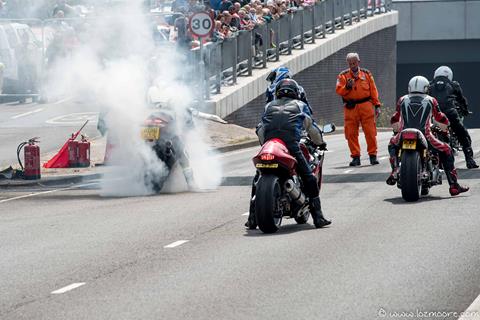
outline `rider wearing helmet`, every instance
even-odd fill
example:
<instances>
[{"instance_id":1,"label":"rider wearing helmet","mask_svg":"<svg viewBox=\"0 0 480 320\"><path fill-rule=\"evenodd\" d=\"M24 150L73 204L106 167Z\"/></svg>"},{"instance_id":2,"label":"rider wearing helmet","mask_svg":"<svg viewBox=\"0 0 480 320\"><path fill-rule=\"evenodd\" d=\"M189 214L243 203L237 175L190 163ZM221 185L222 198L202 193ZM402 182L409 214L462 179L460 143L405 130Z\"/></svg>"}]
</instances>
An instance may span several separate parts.
<instances>
[{"instance_id":1,"label":"rider wearing helmet","mask_svg":"<svg viewBox=\"0 0 480 320\"><path fill-rule=\"evenodd\" d=\"M267 88L265 93L266 99L267 104L275 99L275 90L279 82L284 79L291 79L292 77L290 70L286 67L280 67L272 70L269 74L266 79L271 84ZM300 92L299 96L301 101L302 101L308 106L308 110L310 117L313 113L306 98L306 94L302 86L298 85L299 92Z\"/></svg>"},{"instance_id":2,"label":"rider wearing helmet","mask_svg":"<svg viewBox=\"0 0 480 320\"><path fill-rule=\"evenodd\" d=\"M284 141L291 155L295 157L297 161L297 170L302 179L305 194L309 199L309 205L315 227L319 228L328 225L332 222L325 219L322 213L319 195L319 189L317 180L312 171L300 148L299 142L302 136L302 132L305 130L314 144L325 147L321 131L310 116L308 106L300 100L300 88L296 81L288 78L280 81L275 89L275 99L266 105L261 122L257 128L257 134L261 144L270 139L275 138L279 138ZM246 226L252 230L256 227L253 210L254 206L251 205L250 214ZM252 190L252 200L255 193L255 179Z\"/></svg>"},{"instance_id":3,"label":"rider wearing helmet","mask_svg":"<svg viewBox=\"0 0 480 320\"><path fill-rule=\"evenodd\" d=\"M395 185L398 177L398 153L400 141L401 131L406 128L415 128L419 130L424 134L430 148L438 152L439 157L446 175L450 187L449 191L452 196L468 191L470 188L459 185L456 172L453 153L449 145L438 140L433 134L431 130L431 126L432 122L438 126L440 130L447 131L449 123L447 118L443 113L439 111L437 100L427 94L429 87L429 82L424 76L415 76L409 81L408 90L409 94L402 97L398 100L395 114L391 117L392 126L396 132L395 136L391 139L388 147L392 172L386 182L390 185Z\"/></svg>"},{"instance_id":4,"label":"rider wearing helmet","mask_svg":"<svg viewBox=\"0 0 480 320\"><path fill-rule=\"evenodd\" d=\"M450 122L451 129L458 138L464 152L467 168L471 169L479 167L473 159L473 151L471 145L471 138L467 130L462 123L461 116L465 116L469 114L468 103L463 93L459 83L453 80L453 71L447 66L442 66L437 68L434 74L434 78L430 83L429 91L430 95L436 98L439 104L440 110L446 115Z\"/></svg>"}]
</instances>

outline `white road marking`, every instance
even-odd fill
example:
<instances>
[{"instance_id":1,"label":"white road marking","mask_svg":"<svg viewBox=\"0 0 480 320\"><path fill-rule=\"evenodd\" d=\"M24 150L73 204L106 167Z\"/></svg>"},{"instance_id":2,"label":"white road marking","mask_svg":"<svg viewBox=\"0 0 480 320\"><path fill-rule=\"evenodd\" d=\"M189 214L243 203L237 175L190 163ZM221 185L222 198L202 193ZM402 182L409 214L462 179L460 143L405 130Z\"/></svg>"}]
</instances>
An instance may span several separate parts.
<instances>
[{"instance_id":1,"label":"white road marking","mask_svg":"<svg viewBox=\"0 0 480 320\"><path fill-rule=\"evenodd\" d=\"M479 320L480 318L480 294L467 309L458 320Z\"/></svg>"},{"instance_id":2,"label":"white road marking","mask_svg":"<svg viewBox=\"0 0 480 320\"><path fill-rule=\"evenodd\" d=\"M56 105L66 102L72 99L72 97L68 97L70 98L65 98L58 101L52 104Z\"/></svg>"},{"instance_id":3,"label":"white road marking","mask_svg":"<svg viewBox=\"0 0 480 320\"><path fill-rule=\"evenodd\" d=\"M15 119L29 115L45 110L42 108L40 108L38 109L24 113L16 115L16 116L11 117L11 119Z\"/></svg>"},{"instance_id":4,"label":"white road marking","mask_svg":"<svg viewBox=\"0 0 480 320\"><path fill-rule=\"evenodd\" d=\"M345 170L344 173L346 173L346 174L351 172L355 170L352 169L347 169L349 170Z\"/></svg>"},{"instance_id":5,"label":"white road marking","mask_svg":"<svg viewBox=\"0 0 480 320\"><path fill-rule=\"evenodd\" d=\"M164 246L164 248L173 248L181 245L185 243L189 242L189 240L178 240L180 241L176 241L168 245Z\"/></svg>"},{"instance_id":6,"label":"white road marking","mask_svg":"<svg viewBox=\"0 0 480 320\"><path fill-rule=\"evenodd\" d=\"M249 212L245 212L247 213L243 213L242 216L248 216L249 214Z\"/></svg>"},{"instance_id":7,"label":"white road marking","mask_svg":"<svg viewBox=\"0 0 480 320\"><path fill-rule=\"evenodd\" d=\"M389 156L383 156L379 158L379 160L383 160L389 158Z\"/></svg>"},{"instance_id":8,"label":"white road marking","mask_svg":"<svg viewBox=\"0 0 480 320\"><path fill-rule=\"evenodd\" d=\"M88 120L93 123L93 122L97 122L97 117L98 119L99 112L83 112L81 113L74 113L55 117L46 121L46 123L51 124L64 124L71 125L82 124L87 120Z\"/></svg>"},{"instance_id":9,"label":"white road marking","mask_svg":"<svg viewBox=\"0 0 480 320\"><path fill-rule=\"evenodd\" d=\"M72 284L67 286L51 292L51 294L62 294L77 288L82 286L86 284L84 283L74 283Z\"/></svg>"},{"instance_id":10,"label":"white road marking","mask_svg":"<svg viewBox=\"0 0 480 320\"><path fill-rule=\"evenodd\" d=\"M2 200L0 200L0 204L3 203L15 200L26 198L39 195L51 193L59 191L62 191L72 189L79 188L95 184L97 184L100 182L93 182L95 183L90 183L63 188L45 191L40 192L32 193L25 195L14 197Z\"/></svg>"}]
</instances>

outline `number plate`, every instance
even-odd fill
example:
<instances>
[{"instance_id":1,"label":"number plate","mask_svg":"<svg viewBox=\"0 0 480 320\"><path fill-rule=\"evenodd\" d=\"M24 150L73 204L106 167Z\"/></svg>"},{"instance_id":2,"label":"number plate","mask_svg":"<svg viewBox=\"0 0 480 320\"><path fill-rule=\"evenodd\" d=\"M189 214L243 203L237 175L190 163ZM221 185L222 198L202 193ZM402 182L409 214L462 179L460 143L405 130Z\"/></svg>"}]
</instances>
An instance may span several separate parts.
<instances>
[{"instance_id":1,"label":"number plate","mask_svg":"<svg viewBox=\"0 0 480 320\"><path fill-rule=\"evenodd\" d=\"M145 140L158 140L160 137L160 128L158 127L143 127L141 131L141 138Z\"/></svg>"},{"instance_id":2,"label":"number plate","mask_svg":"<svg viewBox=\"0 0 480 320\"><path fill-rule=\"evenodd\" d=\"M416 140L403 140L402 147L402 149L413 150L417 149L416 148Z\"/></svg>"},{"instance_id":3,"label":"number plate","mask_svg":"<svg viewBox=\"0 0 480 320\"><path fill-rule=\"evenodd\" d=\"M278 163L268 164L260 163L255 164L256 168L278 168Z\"/></svg>"}]
</instances>

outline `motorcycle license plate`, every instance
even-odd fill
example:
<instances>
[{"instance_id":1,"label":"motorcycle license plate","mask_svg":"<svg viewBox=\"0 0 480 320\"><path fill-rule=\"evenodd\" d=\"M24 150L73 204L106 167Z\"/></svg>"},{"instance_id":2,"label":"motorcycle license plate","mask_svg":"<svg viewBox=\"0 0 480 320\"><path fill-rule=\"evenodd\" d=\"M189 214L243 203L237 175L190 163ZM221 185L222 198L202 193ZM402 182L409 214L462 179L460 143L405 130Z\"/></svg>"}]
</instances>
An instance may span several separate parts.
<instances>
[{"instance_id":1,"label":"motorcycle license plate","mask_svg":"<svg viewBox=\"0 0 480 320\"><path fill-rule=\"evenodd\" d=\"M402 149L413 150L417 149L416 148L416 140L403 140L402 147Z\"/></svg>"},{"instance_id":2,"label":"motorcycle license plate","mask_svg":"<svg viewBox=\"0 0 480 320\"><path fill-rule=\"evenodd\" d=\"M141 131L141 138L144 140L158 140L160 137L160 128L158 127L143 127Z\"/></svg>"},{"instance_id":3,"label":"motorcycle license plate","mask_svg":"<svg viewBox=\"0 0 480 320\"><path fill-rule=\"evenodd\" d=\"M256 168L278 168L278 163L268 164L260 163L255 164Z\"/></svg>"}]
</instances>

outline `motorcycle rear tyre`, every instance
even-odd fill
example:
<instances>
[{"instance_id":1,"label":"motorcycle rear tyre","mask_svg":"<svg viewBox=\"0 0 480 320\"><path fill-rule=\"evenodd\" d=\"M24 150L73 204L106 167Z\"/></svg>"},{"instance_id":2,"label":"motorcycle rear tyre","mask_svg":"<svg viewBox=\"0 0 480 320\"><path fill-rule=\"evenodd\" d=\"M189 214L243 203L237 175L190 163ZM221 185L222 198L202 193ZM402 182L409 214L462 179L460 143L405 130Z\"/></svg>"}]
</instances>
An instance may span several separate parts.
<instances>
[{"instance_id":1,"label":"motorcycle rear tyre","mask_svg":"<svg viewBox=\"0 0 480 320\"><path fill-rule=\"evenodd\" d=\"M256 185L255 202L255 213L257 225L262 232L267 233L275 233L280 227L282 219L282 214L279 210L279 201L282 192L280 182L278 177L270 174L271 175L262 175Z\"/></svg>"},{"instance_id":2,"label":"motorcycle rear tyre","mask_svg":"<svg viewBox=\"0 0 480 320\"><path fill-rule=\"evenodd\" d=\"M414 202L418 200L420 196L421 188L421 161L420 156L418 151L403 151L401 161L400 176L402 197L405 201L410 202Z\"/></svg>"}]
</instances>

